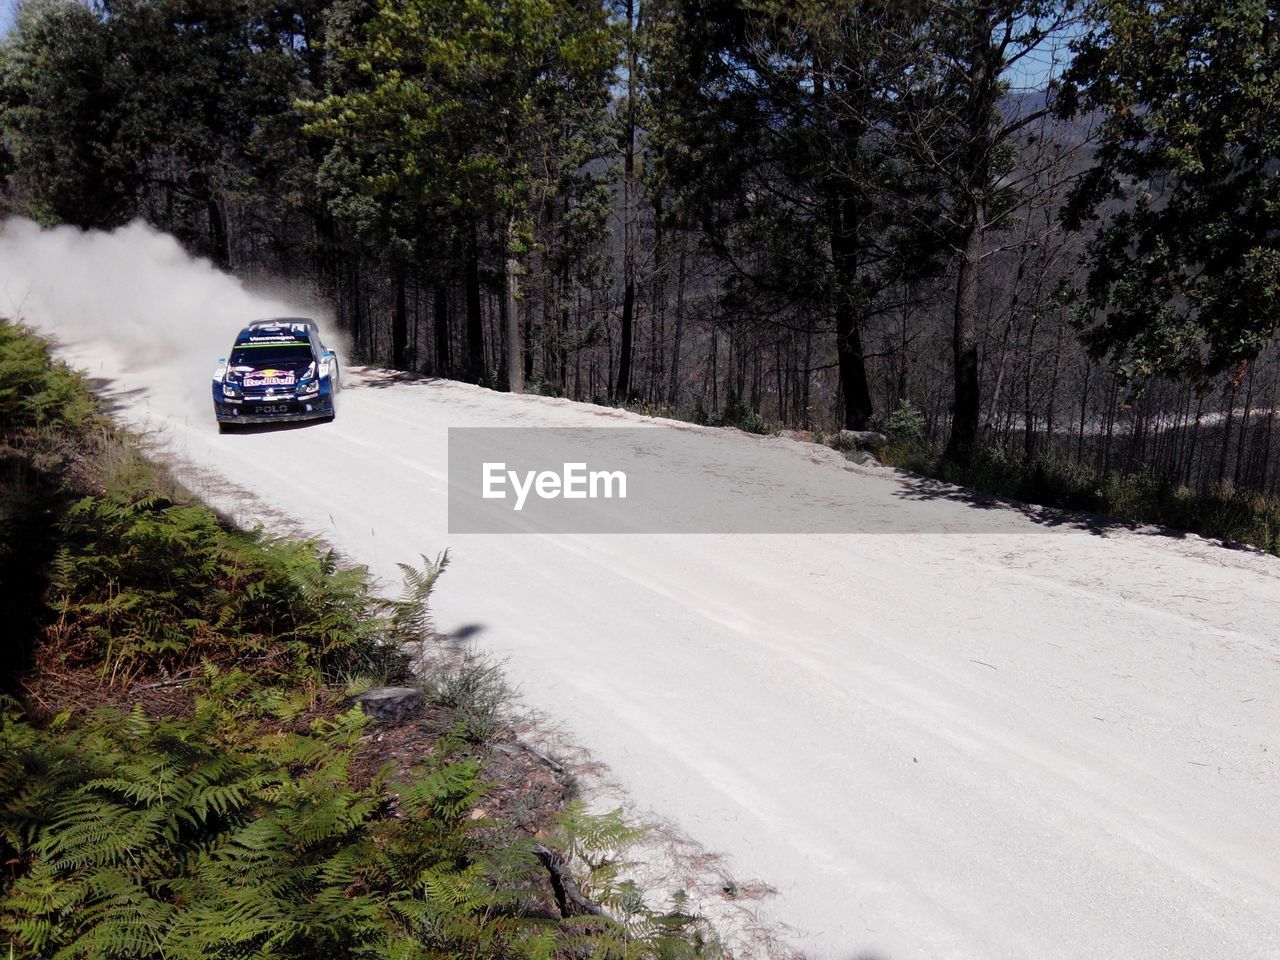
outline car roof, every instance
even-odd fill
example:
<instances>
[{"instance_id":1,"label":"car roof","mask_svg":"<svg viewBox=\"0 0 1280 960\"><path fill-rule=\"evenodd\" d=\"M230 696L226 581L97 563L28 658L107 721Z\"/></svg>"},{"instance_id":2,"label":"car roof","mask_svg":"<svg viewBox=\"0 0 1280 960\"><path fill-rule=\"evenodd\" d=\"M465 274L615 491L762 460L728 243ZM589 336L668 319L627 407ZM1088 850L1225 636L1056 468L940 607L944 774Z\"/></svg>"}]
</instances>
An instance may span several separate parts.
<instances>
[{"instance_id":1,"label":"car roof","mask_svg":"<svg viewBox=\"0 0 1280 960\"><path fill-rule=\"evenodd\" d=\"M273 320L255 321L240 331L235 340L235 346L252 343L278 343L282 344L319 342L319 333L314 321L303 318L280 318Z\"/></svg>"}]
</instances>

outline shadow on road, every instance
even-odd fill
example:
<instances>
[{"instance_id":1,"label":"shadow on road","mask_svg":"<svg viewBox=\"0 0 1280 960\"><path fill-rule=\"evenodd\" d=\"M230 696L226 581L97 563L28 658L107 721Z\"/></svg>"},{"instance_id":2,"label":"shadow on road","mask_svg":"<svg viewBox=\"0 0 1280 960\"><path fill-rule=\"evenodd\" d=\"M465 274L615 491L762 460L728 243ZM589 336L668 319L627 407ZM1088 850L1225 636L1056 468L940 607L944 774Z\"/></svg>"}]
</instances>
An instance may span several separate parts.
<instances>
[{"instance_id":1,"label":"shadow on road","mask_svg":"<svg viewBox=\"0 0 1280 960\"><path fill-rule=\"evenodd\" d=\"M311 420L258 423L237 423L227 424L231 428L225 432L233 435L242 434L254 434L283 432L327 425L332 421L321 418L311 419Z\"/></svg>"},{"instance_id":2,"label":"shadow on road","mask_svg":"<svg viewBox=\"0 0 1280 960\"><path fill-rule=\"evenodd\" d=\"M445 378L437 376L421 374L410 371L402 371L378 369L370 369L362 372L358 383L354 385L356 388L369 387L380 389L406 384L415 384L426 385L445 382Z\"/></svg>"},{"instance_id":3,"label":"shadow on road","mask_svg":"<svg viewBox=\"0 0 1280 960\"><path fill-rule=\"evenodd\" d=\"M480 624L466 624L450 632L446 637L452 642L459 643L464 642L481 633L487 628Z\"/></svg>"},{"instance_id":4,"label":"shadow on road","mask_svg":"<svg viewBox=\"0 0 1280 960\"><path fill-rule=\"evenodd\" d=\"M961 504L977 511L1002 511L1016 513L1038 527L1053 529L1076 530L1103 537L1119 531L1174 540L1185 540L1190 535L1185 531L1157 525L1106 517L1079 510L1037 506L1012 499L956 486L948 483L905 471L898 471L902 488L894 494L900 499L919 502L946 501ZM1244 544L1207 538L1227 548L1247 552L1260 552L1255 548Z\"/></svg>"},{"instance_id":5,"label":"shadow on road","mask_svg":"<svg viewBox=\"0 0 1280 960\"><path fill-rule=\"evenodd\" d=\"M146 389L142 387L127 389L115 386L115 381L111 378L95 376L85 376L85 382L89 389L98 399L102 410L109 415L122 413L127 409L131 402L146 393Z\"/></svg>"}]
</instances>

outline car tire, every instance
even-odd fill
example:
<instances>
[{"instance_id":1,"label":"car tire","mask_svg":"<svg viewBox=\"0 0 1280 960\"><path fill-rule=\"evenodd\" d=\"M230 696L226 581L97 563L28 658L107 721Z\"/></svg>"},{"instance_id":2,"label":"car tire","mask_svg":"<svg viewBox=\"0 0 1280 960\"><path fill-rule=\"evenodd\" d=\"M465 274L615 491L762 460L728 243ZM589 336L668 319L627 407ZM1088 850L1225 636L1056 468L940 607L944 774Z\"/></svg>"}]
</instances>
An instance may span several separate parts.
<instances>
[{"instance_id":1,"label":"car tire","mask_svg":"<svg viewBox=\"0 0 1280 960\"><path fill-rule=\"evenodd\" d=\"M218 429L220 434L226 434L235 432L237 425L222 421L218 421Z\"/></svg>"}]
</instances>

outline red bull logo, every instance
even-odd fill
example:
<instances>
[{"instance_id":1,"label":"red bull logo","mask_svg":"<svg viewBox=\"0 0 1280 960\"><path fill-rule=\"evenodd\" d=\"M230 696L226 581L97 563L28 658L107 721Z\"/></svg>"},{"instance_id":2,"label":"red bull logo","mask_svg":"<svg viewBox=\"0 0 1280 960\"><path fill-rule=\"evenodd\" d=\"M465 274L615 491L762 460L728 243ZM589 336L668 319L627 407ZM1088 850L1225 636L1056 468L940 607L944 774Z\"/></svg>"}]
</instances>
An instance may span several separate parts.
<instances>
[{"instance_id":1,"label":"red bull logo","mask_svg":"<svg viewBox=\"0 0 1280 960\"><path fill-rule=\"evenodd\" d=\"M273 369L264 369L248 374L245 378L244 387L276 386L281 385L285 386L292 385L297 381L294 374L288 371Z\"/></svg>"}]
</instances>

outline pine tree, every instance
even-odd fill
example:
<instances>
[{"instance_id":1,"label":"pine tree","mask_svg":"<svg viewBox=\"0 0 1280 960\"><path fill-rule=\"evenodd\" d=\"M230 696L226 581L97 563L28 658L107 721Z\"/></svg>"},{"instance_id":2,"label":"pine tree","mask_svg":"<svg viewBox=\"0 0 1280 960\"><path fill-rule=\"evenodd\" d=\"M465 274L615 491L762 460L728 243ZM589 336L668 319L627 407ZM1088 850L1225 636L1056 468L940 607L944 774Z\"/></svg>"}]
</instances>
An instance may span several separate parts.
<instances>
[{"instance_id":1,"label":"pine tree","mask_svg":"<svg viewBox=\"0 0 1280 960\"><path fill-rule=\"evenodd\" d=\"M1096 7L1093 24L1065 81L1061 105L1064 115L1098 114L1100 123L1095 161L1071 194L1068 223L1097 230L1088 242L1087 279L1078 315L1095 356L1110 356L1124 380L1135 385L1158 375L1192 378L1202 384L1224 371L1238 372L1273 340L1280 301L1280 239L1275 214L1280 201L1280 8L1275 3L1172 0L1155 4L1116 0Z\"/></svg>"}]
</instances>

